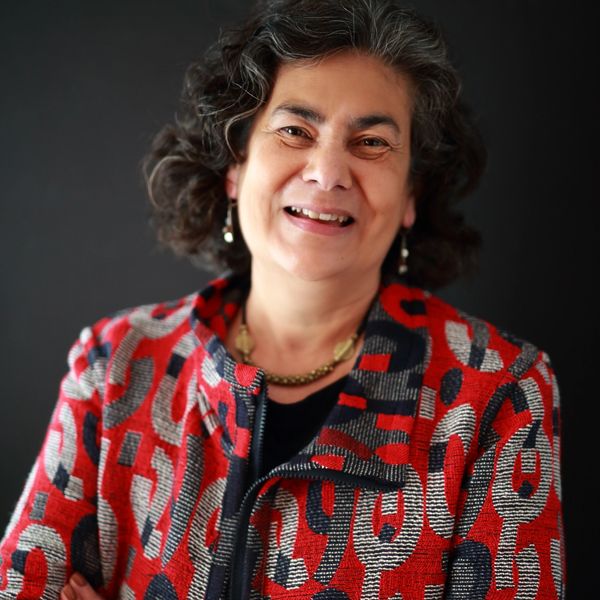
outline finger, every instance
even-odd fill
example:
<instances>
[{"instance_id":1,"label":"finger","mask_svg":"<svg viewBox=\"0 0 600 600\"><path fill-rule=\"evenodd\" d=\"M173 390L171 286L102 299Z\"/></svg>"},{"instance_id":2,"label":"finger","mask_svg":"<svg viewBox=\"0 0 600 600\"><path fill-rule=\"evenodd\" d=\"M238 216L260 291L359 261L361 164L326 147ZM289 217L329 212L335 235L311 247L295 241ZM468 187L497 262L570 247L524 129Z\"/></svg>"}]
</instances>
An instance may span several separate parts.
<instances>
[{"instance_id":1,"label":"finger","mask_svg":"<svg viewBox=\"0 0 600 600\"><path fill-rule=\"evenodd\" d=\"M96 593L95 591L88 583L82 575L78 573L74 573L71 577L68 584L63 589L61 592L61 600L103 600L102 596Z\"/></svg>"},{"instance_id":2,"label":"finger","mask_svg":"<svg viewBox=\"0 0 600 600\"><path fill-rule=\"evenodd\" d=\"M77 600L77 596L75 590L74 592L73 588L68 584L63 587L63 588L60 595L60 600Z\"/></svg>"}]
</instances>

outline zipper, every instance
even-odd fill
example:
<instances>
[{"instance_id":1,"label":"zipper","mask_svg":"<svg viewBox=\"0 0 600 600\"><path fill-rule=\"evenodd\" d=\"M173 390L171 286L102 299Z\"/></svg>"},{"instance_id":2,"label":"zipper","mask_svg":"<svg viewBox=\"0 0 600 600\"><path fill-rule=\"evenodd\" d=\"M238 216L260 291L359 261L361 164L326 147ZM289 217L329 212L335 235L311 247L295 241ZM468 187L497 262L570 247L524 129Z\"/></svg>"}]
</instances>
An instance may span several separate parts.
<instances>
[{"instance_id":1,"label":"zipper","mask_svg":"<svg viewBox=\"0 0 600 600\"><path fill-rule=\"evenodd\" d=\"M231 568L228 586L230 598L234 598L237 591L244 580L245 570L245 554L241 553L240 549L246 546L250 513L242 519L246 512L243 508L250 503L249 498L252 497L252 503L257 495L259 482L265 477L261 477L263 444L266 422L267 404L268 406L266 384L259 394L257 400L257 405L253 427L253 433L250 452L250 465L248 478L250 484L241 502L237 530L231 563ZM250 595L240 597L245 599Z\"/></svg>"},{"instance_id":2,"label":"zipper","mask_svg":"<svg viewBox=\"0 0 600 600\"><path fill-rule=\"evenodd\" d=\"M251 442L250 457L250 481L251 485L261 477L262 470L264 437L265 432L268 401L266 386L260 393L257 400L257 404L253 430L253 437Z\"/></svg>"},{"instance_id":3,"label":"zipper","mask_svg":"<svg viewBox=\"0 0 600 600\"><path fill-rule=\"evenodd\" d=\"M253 507L260 488L265 482L275 477L284 477L297 479L318 480L344 484L356 488L371 489L377 491L394 491L398 489L398 485L384 480L353 475L344 472L321 468L293 468L289 463L277 467L261 477L262 463L262 451L267 409L267 396L265 388L259 395L255 420L253 430L253 437L251 449L250 473L251 483L241 502L239 512L236 541L231 562L229 582L229 600L247 600L250 596L250 590L252 573L246 573L246 550L249 522Z\"/></svg>"}]
</instances>

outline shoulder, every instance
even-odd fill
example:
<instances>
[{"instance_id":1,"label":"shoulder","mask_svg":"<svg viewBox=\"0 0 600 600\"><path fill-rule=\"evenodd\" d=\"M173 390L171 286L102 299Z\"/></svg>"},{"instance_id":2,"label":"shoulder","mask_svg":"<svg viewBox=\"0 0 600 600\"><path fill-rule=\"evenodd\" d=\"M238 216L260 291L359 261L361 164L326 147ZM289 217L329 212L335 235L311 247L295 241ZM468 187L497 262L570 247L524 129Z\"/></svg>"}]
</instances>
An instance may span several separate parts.
<instances>
[{"instance_id":1,"label":"shoulder","mask_svg":"<svg viewBox=\"0 0 600 600\"><path fill-rule=\"evenodd\" d=\"M198 302L199 293L193 293L180 298L158 302L142 304L121 309L98 319L93 325L83 328L80 338L86 344L92 342L97 346L103 345L108 350L112 347L121 343L127 338L135 337L139 340L143 338L154 339L162 338L174 331L192 315Z\"/></svg>"},{"instance_id":2,"label":"shoulder","mask_svg":"<svg viewBox=\"0 0 600 600\"><path fill-rule=\"evenodd\" d=\"M236 281L230 274L212 280L203 288L178 298L126 307L105 316L84 330L84 336L90 336L103 343L119 343L127 336L135 336L139 338L159 339L168 336L180 328L185 332L200 322L205 326L218 328L214 318L227 314L233 308L229 298L236 285Z\"/></svg>"},{"instance_id":3,"label":"shoulder","mask_svg":"<svg viewBox=\"0 0 600 600\"><path fill-rule=\"evenodd\" d=\"M529 429L542 427L548 439L557 439L560 428L559 408L560 394L555 374L548 354L532 343L505 330L484 319L473 315L424 290L400 284L384 289L381 298L385 310L424 339L422 361L420 367L418 417L420 435L427 437L456 434L477 440L470 450L474 455L482 449L488 448L500 439L507 440L517 431L524 436Z\"/></svg>"},{"instance_id":4,"label":"shoulder","mask_svg":"<svg viewBox=\"0 0 600 600\"><path fill-rule=\"evenodd\" d=\"M426 338L431 360L447 367L451 364L465 371L489 375L495 380L510 378L520 378L535 365L539 363L551 366L548 354L534 344L498 326L483 318L473 315L451 304L429 291L406 285L398 281L392 281L382 288L380 299L383 307L392 317L411 329L417 330Z\"/></svg>"},{"instance_id":5,"label":"shoulder","mask_svg":"<svg viewBox=\"0 0 600 600\"><path fill-rule=\"evenodd\" d=\"M108 362L118 371L122 371L134 360L149 359L168 362L179 362L190 354L200 341L216 334L220 335L225 328L229 314L235 312L237 305L228 298L236 288L236 281L230 276L223 276L211 281L202 289L177 298L127 307L109 314L82 329L69 354L69 365L77 374L91 366L104 371Z\"/></svg>"}]
</instances>

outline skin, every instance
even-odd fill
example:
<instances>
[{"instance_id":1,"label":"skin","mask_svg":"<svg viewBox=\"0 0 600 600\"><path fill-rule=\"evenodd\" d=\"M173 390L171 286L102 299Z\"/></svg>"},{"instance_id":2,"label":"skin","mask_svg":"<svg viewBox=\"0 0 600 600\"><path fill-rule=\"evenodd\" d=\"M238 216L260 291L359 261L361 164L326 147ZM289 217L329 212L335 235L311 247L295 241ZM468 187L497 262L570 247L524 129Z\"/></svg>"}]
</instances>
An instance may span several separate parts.
<instances>
[{"instance_id":1,"label":"skin","mask_svg":"<svg viewBox=\"0 0 600 600\"><path fill-rule=\"evenodd\" d=\"M79 573L74 573L70 579L68 584L62 589L60 596L61 600L103 600L103 597L96 593L95 591Z\"/></svg>"},{"instance_id":2,"label":"skin","mask_svg":"<svg viewBox=\"0 0 600 600\"><path fill-rule=\"evenodd\" d=\"M280 66L269 101L254 120L244 163L231 165L225 182L228 196L237 200L241 228L252 256L251 289L247 304L247 324L257 344L251 359L263 368L278 373L304 373L330 360L335 344L355 333L380 285L380 267L400 227L410 228L415 220L415 201L409 175L412 90L409 80L373 57L347 52L313 63L297 62ZM353 359L340 364L330 375L311 384L292 388L269 385L269 396L277 402L295 402L349 372L361 347L358 343ZM318 212L350 216L354 222L346 228L315 230L285 212L288 206L310 207ZM103 600L80 575L75 573L60 595L62 600ZM225 343L233 354L241 317L236 315Z\"/></svg>"},{"instance_id":3,"label":"skin","mask_svg":"<svg viewBox=\"0 0 600 600\"><path fill-rule=\"evenodd\" d=\"M409 174L412 89L408 79L373 57L347 52L313 63L299 61L281 66L268 103L255 119L249 140L245 162L230 166L226 185L228 196L238 200L238 213L243 234L252 255L252 286L247 305L247 322L253 338L260 341L251 356L254 362L267 370L283 374L306 372L330 360L335 343L354 334L380 284L380 267L400 227L410 228L415 220L415 202ZM308 206L318 211L351 215L354 222L339 235L326 235L299 228L284 208L291 205ZM279 402L295 402L351 370L352 360L338 366L331 375L309 386L293 387L269 386L270 397ZM239 327L239 316L230 329L227 346L235 354L235 336Z\"/></svg>"}]
</instances>

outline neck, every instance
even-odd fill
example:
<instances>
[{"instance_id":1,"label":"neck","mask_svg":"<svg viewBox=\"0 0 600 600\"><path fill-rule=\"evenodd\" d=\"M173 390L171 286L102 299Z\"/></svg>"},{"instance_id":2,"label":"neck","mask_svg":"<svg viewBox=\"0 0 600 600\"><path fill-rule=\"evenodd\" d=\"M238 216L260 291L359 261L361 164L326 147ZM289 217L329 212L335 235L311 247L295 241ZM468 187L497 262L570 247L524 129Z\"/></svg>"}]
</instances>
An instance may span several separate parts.
<instances>
[{"instance_id":1,"label":"neck","mask_svg":"<svg viewBox=\"0 0 600 600\"><path fill-rule=\"evenodd\" d=\"M256 343L253 359L257 364L278 372L297 372L314 366L331 357L335 344L356 332L379 286L378 274L370 280L345 281L340 276L334 280L304 281L284 273L274 276L273 272L264 273L258 268L253 268L251 289L246 306L247 324Z\"/></svg>"}]
</instances>

